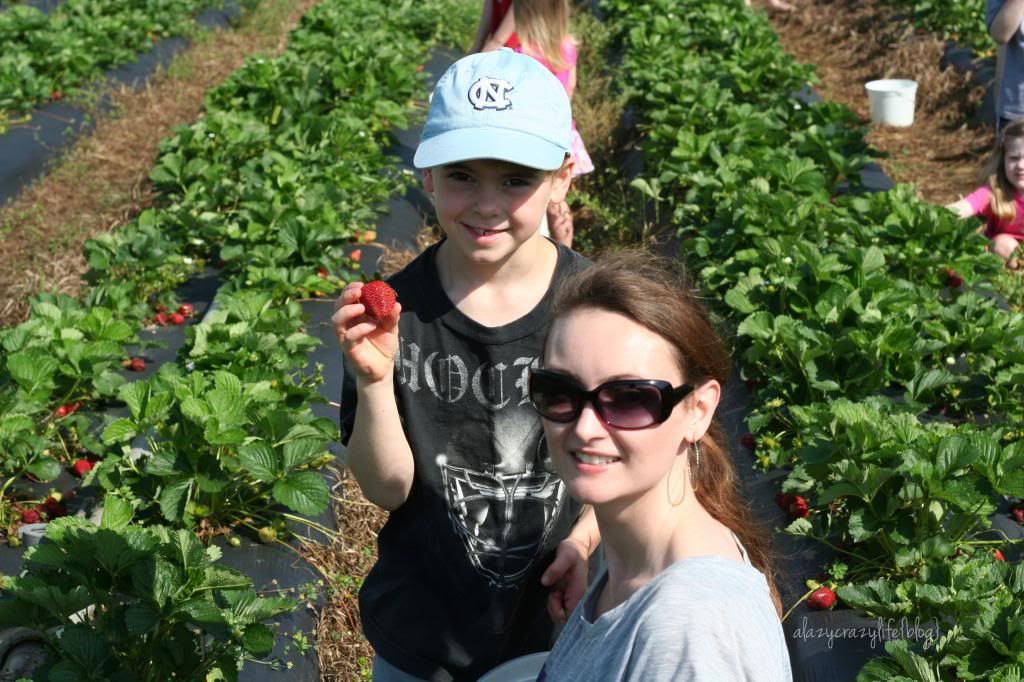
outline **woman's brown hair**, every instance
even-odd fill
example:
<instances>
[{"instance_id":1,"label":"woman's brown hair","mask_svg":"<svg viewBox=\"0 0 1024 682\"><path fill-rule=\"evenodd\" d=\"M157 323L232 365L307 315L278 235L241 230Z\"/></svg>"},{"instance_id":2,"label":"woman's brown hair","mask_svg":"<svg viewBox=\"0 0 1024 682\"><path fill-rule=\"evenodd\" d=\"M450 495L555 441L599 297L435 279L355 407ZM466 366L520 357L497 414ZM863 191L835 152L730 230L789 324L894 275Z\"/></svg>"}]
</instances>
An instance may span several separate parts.
<instances>
[{"instance_id":1,"label":"woman's brown hair","mask_svg":"<svg viewBox=\"0 0 1024 682\"><path fill-rule=\"evenodd\" d=\"M552 320L556 320L578 309L591 308L617 313L629 318L665 339L674 350L681 371L686 382L697 386L713 378L724 387L730 374L731 360L725 345L714 328L706 309L696 296L680 263L637 249L626 249L606 255L589 268L563 281L558 287L552 306ZM781 615L781 600L777 589L768 530L756 521L747 503L739 494L739 479L719 421L716 416L701 441L700 466L693 467L696 498L712 516L735 533L747 551L752 565L765 575L777 612Z\"/></svg>"},{"instance_id":2,"label":"woman's brown hair","mask_svg":"<svg viewBox=\"0 0 1024 682\"><path fill-rule=\"evenodd\" d=\"M990 210L1001 221L1010 222L1016 219L1016 207L1015 198L1017 190L1007 177L1005 170L1005 154L1009 142L1024 139L1024 119L1017 119L1006 125L1001 132L994 152L984 171L985 180L992 192L990 203Z\"/></svg>"},{"instance_id":3,"label":"woman's brown hair","mask_svg":"<svg viewBox=\"0 0 1024 682\"><path fill-rule=\"evenodd\" d=\"M566 65L561 48L563 40L570 33L570 10L568 0L512 0L516 34L524 47L538 51L556 71L564 69Z\"/></svg>"}]
</instances>

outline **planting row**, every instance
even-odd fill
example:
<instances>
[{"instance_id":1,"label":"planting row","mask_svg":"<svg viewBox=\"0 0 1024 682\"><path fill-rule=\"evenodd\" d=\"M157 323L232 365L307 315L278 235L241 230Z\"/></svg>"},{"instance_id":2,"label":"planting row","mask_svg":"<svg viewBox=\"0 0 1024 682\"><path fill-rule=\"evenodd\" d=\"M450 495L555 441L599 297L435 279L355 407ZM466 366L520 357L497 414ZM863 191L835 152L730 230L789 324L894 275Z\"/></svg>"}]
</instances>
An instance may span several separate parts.
<instances>
[{"instance_id":1,"label":"planting row","mask_svg":"<svg viewBox=\"0 0 1024 682\"><path fill-rule=\"evenodd\" d=\"M1019 498L1024 496L1024 399L1018 390L1024 376L1024 315L1008 310L990 281L1002 266L972 225L918 200L908 186L877 194L860 194L859 177L870 158L857 120L847 111L829 103L810 104L791 97L812 79L812 70L789 61L763 17L744 11L741 3L606 0L624 54L622 71L630 102L643 115L645 176L640 182L679 228L684 256L723 317L736 331L737 356L756 399L748 440L763 468L785 468L789 474L776 500L795 518L786 532L820 541L835 557L809 587L824 583L836 588L843 603L881 617L909 617L938 623L944 634L936 643L888 643L889 658L873 662L861 674L866 679L889 679L898 673L921 680L1008 674L1019 661L1024 613L1024 569L1001 559L1017 556L1019 544L989 530L994 521L1020 539Z\"/></svg>"},{"instance_id":2,"label":"planting row","mask_svg":"<svg viewBox=\"0 0 1024 682\"><path fill-rule=\"evenodd\" d=\"M252 59L207 97L205 116L164 143L151 177L161 197L129 226L86 244L91 288L82 301L42 294L34 303L30 321L0 333L0 450L5 484L0 509L9 542L23 521L53 521L67 511L67 499L22 483L22 475L45 482L70 471L102 495L104 528L58 520L50 535L69 536L68 555L77 558L80 543L103 543L105 557L120 557L124 542L138 551L119 561L95 587L123 589L146 600L138 612L132 604L87 621L92 634L78 644L88 649L99 636L130 679L170 679L166 662L177 661L177 640L147 668L116 641L123 633L165 635L199 623L221 643L224 626L231 628L233 649L214 656L264 653L265 632L255 625L269 616L270 606L250 614L243 584L226 579L209 586L188 572L202 562L192 548L180 562L164 545L190 543L193 529L204 539L232 530L272 543L297 524L323 529L307 519L328 507L330 496L320 469L332 459L326 444L339 438L334 421L315 416L321 372L307 370L307 355L320 341L306 333L300 299L332 293L359 269L351 246L368 238L380 205L408 182L385 154L389 127L405 124L420 109L413 100L423 92L422 64L429 46L468 34L474 9L454 0L405 3L401 12L367 1L325 1L303 19L279 59ZM60 564L42 544L26 556L29 584L18 596L44 591L60 602L40 607L66 623L95 597L73 587L79 565ZM193 301L177 300L178 286L213 267L221 285L212 309L197 323ZM153 372L153 328L183 326L186 337L174 359ZM189 590L207 591L192 620L182 615L192 604L170 603ZM80 654L53 642L59 658L90 668ZM40 621L14 610L5 622L44 627ZM135 524L107 521L111 507L127 510ZM167 526L180 531L144 530L138 524ZM161 575L164 569L177 576L171 588ZM252 626L254 641L240 641Z\"/></svg>"},{"instance_id":3,"label":"planting row","mask_svg":"<svg viewBox=\"0 0 1024 682\"><path fill-rule=\"evenodd\" d=\"M921 26L976 50L983 55L994 52L994 45L989 35L985 22L985 3L968 0L885 0L890 4L908 9L916 23Z\"/></svg>"},{"instance_id":4,"label":"planting row","mask_svg":"<svg viewBox=\"0 0 1024 682\"><path fill-rule=\"evenodd\" d=\"M62 98L70 89L85 85L110 67L132 62L140 51L148 50L157 38L185 34L192 30L192 16L201 9L220 0L67 0L48 14L28 5L14 5L0 15L0 42L4 47L0 60L0 132L8 120L44 102Z\"/></svg>"}]
</instances>

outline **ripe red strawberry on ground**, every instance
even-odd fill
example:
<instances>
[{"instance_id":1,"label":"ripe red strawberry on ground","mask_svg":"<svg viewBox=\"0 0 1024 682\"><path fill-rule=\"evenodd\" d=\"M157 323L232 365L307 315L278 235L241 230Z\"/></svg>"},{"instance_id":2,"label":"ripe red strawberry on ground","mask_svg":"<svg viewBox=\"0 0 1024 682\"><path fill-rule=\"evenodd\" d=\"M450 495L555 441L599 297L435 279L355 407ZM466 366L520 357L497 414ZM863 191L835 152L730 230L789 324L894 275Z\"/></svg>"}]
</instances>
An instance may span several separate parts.
<instances>
[{"instance_id":1,"label":"ripe red strawberry on ground","mask_svg":"<svg viewBox=\"0 0 1024 682\"><path fill-rule=\"evenodd\" d=\"M133 357L123 363L130 371L140 372L146 370L146 364L144 359L140 357Z\"/></svg>"},{"instance_id":2,"label":"ripe red strawberry on ground","mask_svg":"<svg viewBox=\"0 0 1024 682\"><path fill-rule=\"evenodd\" d=\"M836 594L829 586L822 586L812 591L807 600L809 608L816 610L827 610L832 608L836 602Z\"/></svg>"},{"instance_id":3,"label":"ripe red strawberry on ground","mask_svg":"<svg viewBox=\"0 0 1024 682\"><path fill-rule=\"evenodd\" d=\"M166 326L169 320L167 315L164 313L158 313L152 318L155 325L162 326Z\"/></svg>"},{"instance_id":4,"label":"ripe red strawberry on ground","mask_svg":"<svg viewBox=\"0 0 1024 682\"><path fill-rule=\"evenodd\" d=\"M379 323L388 317L397 299L397 293L385 282L381 280L375 280L365 284L362 288L359 301L365 306L366 314Z\"/></svg>"},{"instance_id":5,"label":"ripe red strawberry on ground","mask_svg":"<svg viewBox=\"0 0 1024 682\"><path fill-rule=\"evenodd\" d=\"M806 518L809 516L810 512L809 506L805 499L798 495L795 494L787 510L791 518Z\"/></svg>"},{"instance_id":6,"label":"ripe red strawberry on ground","mask_svg":"<svg viewBox=\"0 0 1024 682\"><path fill-rule=\"evenodd\" d=\"M960 288L963 284L963 278L952 268L947 267L944 272L946 284L951 288Z\"/></svg>"},{"instance_id":7,"label":"ripe red strawberry on ground","mask_svg":"<svg viewBox=\"0 0 1024 682\"><path fill-rule=\"evenodd\" d=\"M171 323L175 325L181 325L185 323L185 316L180 313L176 312L171 314L169 319Z\"/></svg>"},{"instance_id":8,"label":"ripe red strawberry on ground","mask_svg":"<svg viewBox=\"0 0 1024 682\"><path fill-rule=\"evenodd\" d=\"M39 523L41 519L39 511L35 509L26 509L21 512L21 521L26 524Z\"/></svg>"},{"instance_id":9,"label":"ripe red strawberry on ground","mask_svg":"<svg viewBox=\"0 0 1024 682\"><path fill-rule=\"evenodd\" d=\"M182 315L186 317L190 317L194 315L194 306L187 303L182 303L179 307L177 312Z\"/></svg>"},{"instance_id":10,"label":"ripe red strawberry on ground","mask_svg":"<svg viewBox=\"0 0 1024 682\"><path fill-rule=\"evenodd\" d=\"M1024 524L1024 504L1020 504L1013 506L1010 510L1011 516L1017 523Z\"/></svg>"},{"instance_id":11,"label":"ripe red strawberry on ground","mask_svg":"<svg viewBox=\"0 0 1024 682\"><path fill-rule=\"evenodd\" d=\"M755 436L751 433L745 433L741 438L741 444L748 449L752 450L756 449L756 441Z\"/></svg>"},{"instance_id":12,"label":"ripe red strawberry on ground","mask_svg":"<svg viewBox=\"0 0 1024 682\"><path fill-rule=\"evenodd\" d=\"M997 549L993 551L993 556L997 561L1001 561L1005 562L1005 558L1001 551Z\"/></svg>"},{"instance_id":13,"label":"ripe red strawberry on ground","mask_svg":"<svg viewBox=\"0 0 1024 682\"><path fill-rule=\"evenodd\" d=\"M65 505L54 497L50 496L45 500L44 505L48 515L51 519L67 515Z\"/></svg>"},{"instance_id":14,"label":"ripe red strawberry on ground","mask_svg":"<svg viewBox=\"0 0 1024 682\"><path fill-rule=\"evenodd\" d=\"M77 476L82 477L94 467L94 463L86 458L81 458L73 462L72 469Z\"/></svg>"},{"instance_id":15,"label":"ripe red strawberry on ground","mask_svg":"<svg viewBox=\"0 0 1024 682\"><path fill-rule=\"evenodd\" d=\"M54 412L55 418L60 419L68 415L68 407L65 405L60 405Z\"/></svg>"},{"instance_id":16,"label":"ripe red strawberry on ground","mask_svg":"<svg viewBox=\"0 0 1024 682\"><path fill-rule=\"evenodd\" d=\"M323 267L319 267L317 271L318 276L321 278L327 278L328 276L328 271Z\"/></svg>"}]
</instances>

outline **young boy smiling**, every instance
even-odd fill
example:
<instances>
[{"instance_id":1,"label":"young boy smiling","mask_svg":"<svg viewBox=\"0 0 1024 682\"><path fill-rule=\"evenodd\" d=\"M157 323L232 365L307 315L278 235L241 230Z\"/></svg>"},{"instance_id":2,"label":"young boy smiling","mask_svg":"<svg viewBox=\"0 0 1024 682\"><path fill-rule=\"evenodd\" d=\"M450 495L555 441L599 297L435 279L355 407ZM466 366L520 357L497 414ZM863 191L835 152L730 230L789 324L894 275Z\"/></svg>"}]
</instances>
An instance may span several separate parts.
<instances>
[{"instance_id":1,"label":"young boy smiling","mask_svg":"<svg viewBox=\"0 0 1024 682\"><path fill-rule=\"evenodd\" d=\"M376 652L374 680L474 680L504 660L551 647L552 619L563 621L585 590L587 559L599 540L593 516L571 501L550 462L540 423L527 398L527 370L537 363L546 329L553 283L586 267L584 258L538 234L549 203L564 199L572 174L570 105L560 82L535 59L506 50L468 56L452 66L438 82L414 161L432 198L444 238L390 280L400 300L388 318L374 323L359 301L362 284L353 282L341 293L333 320L347 362L341 410L347 448L346 461L367 499L392 512L378 539L378 560L359 591L363 630Z\"/></svg>"}]
</instances>

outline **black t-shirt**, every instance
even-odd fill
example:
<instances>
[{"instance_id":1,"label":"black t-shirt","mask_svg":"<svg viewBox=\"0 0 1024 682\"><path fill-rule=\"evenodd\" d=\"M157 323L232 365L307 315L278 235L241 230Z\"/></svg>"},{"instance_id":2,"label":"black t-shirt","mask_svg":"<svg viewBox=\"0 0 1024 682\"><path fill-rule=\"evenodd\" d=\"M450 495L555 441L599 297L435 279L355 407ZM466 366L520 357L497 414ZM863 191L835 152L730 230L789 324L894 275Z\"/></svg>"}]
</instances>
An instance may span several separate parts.
<instances>
[{"instance_id":1,"label":"black t-shirt","mask_svg":"<svg viewBox=\"0 0 1024 682\"><path fill-rule=\"evenodd\" d=\"M500 327L484 327L459 311L445 294L436 270L436 244L389 280L403 306L400 322L400 353L396 359L395 384L399 413L415 460L415 474L408 500L390 515L378 538L378 560L365 580L359 595L363 632L380 657L409 674L435 681L474 680L495 665L514 657L550 648L553 626L545 610L547 594L539 579L581 511L551 467L540 421L527 399L527 370L538 363L547 326L552 289L534 309L520 319ZM353 425L356 406L355 380L346 369L341 405L345 443ZM583 269L589 262L574 252L560 245L554 282Z\"/></svg>"}]
</instances>

